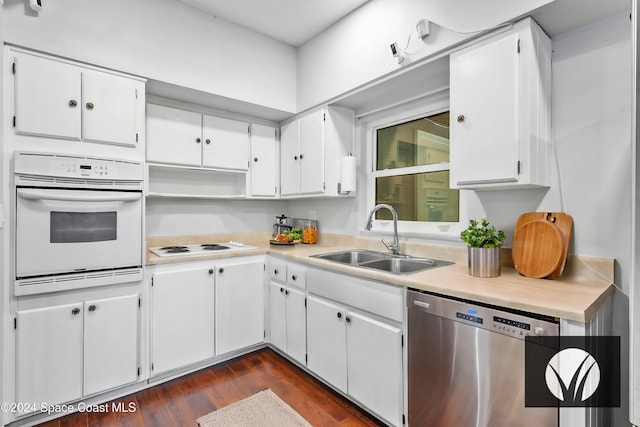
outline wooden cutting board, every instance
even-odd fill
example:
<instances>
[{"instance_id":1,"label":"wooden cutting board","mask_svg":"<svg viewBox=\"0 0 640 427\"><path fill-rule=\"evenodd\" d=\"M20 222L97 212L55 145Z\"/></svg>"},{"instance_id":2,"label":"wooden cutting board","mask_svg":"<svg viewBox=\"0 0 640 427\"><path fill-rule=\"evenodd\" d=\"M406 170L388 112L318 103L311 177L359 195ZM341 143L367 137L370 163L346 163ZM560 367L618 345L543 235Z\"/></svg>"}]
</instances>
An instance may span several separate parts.
<instances>
[{"instance_id":1,"label":"wooden cutting board","mask_svg":"<svg viewBox=\"0 0 640 427\"><path fill-rule=\"evenodd\" d=\"M565 267L569 249L573 224L573 220L571 216L565 213L553 212L551 214L555 224L562 233L564 245L563 250L563 255L561 263L557 269L548 276L552 278L556 278L561 276Z\"/></svg>"},{"instance_id":2,"label":"wooden cutting board","mask_svg":"<svg viewBox=\"0 0 640 427\"><path fill-rule=\"evenodd\" d=\"M539 213L522 214L526 216L517 222L513 240L512 255L515 267L518 272L525 276L539 278L547 277L562 267L566 254L564 236L556 224L557 220L550 214L541 212Z\"/></svg>"}]
</instances>

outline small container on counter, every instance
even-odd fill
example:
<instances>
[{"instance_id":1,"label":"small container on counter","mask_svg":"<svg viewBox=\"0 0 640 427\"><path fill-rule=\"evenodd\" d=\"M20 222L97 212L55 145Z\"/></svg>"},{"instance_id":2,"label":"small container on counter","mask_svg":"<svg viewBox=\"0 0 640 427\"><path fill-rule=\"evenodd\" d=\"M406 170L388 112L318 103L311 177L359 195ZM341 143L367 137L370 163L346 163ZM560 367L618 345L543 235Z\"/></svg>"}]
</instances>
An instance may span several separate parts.
<instances>
[{"instance_id":1,"label":"small container on counter","mask_svg":"<svg viewBox=\"0 0 640 427\"><path fill-rule=\"evenodd\" d=\"M309 220L303 219L305 220L301 220L301 224L300 228L302 229L302 244L316 244L318 240L317 220Z\"/></svg>"}]
</instances>

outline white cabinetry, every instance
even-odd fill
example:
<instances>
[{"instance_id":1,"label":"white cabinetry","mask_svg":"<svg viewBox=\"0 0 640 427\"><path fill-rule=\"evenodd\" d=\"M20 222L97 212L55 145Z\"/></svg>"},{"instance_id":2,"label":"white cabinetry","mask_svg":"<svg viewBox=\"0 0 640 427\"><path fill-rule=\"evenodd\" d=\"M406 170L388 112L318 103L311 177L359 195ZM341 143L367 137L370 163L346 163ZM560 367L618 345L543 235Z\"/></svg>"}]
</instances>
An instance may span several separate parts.
<instances>
[{"instance_id":1,"label":"white cabinetry","mask_svg":"<svg viewBox=\"0 0 640 427\"><path fill-rule=\"evenodd\" d=\"M155 376L186 367L234 351L263 342L265 333L264 326L264 261L262 257L242 257L157 266L153 267L151 291L151 375Z\"/></svg>"},{"instance_id":2,"label":"white cabinetry","mask_svg":"<svg viewBox=\"0 0 640 427\"><path fill-rule=\"evenodd\" d=\"M549 39L532 19L528 18L515 24L512 29L452 54L450 58L450 184L451 188L472 189L510 188L544 186L549 186L550 134L550 118L551 44Z\"/></svg>"},{"instance_id":3,"label":"white cabinetry","mask_svg":"<svg viewBox=\"0 0 640 427\"><path fill-rule=\"evenodd\" d=\"M248 166L249 148L249 124L245 122L210 116L194 112L153 104L147 104L147 162L153 162L201 167L247 171Z\"/></svg>"},{"instance_id":4,"label":"white cabinetry","mask_svg":"<svg viewBox=\"0 0 640 427\"><path fill-rule=\"evenodd\" d=\"M16 315L17 342L16 363L16 402L34 402L39 410L41 403L54 404L63 403L133 382L138 379L139 319L139 296L135 294L31 309L19 310Z\"/></svg>"},{"instance_id":5,"label":"white cabinetry","mask_svg":"<svg viewBox=\"0 0 640 427\"><path fill-rule=\"evenodd\" d=\"M281 179L281 196L339 196L338 185L340 178L340 159L349 153L353 153L354 137L354 115L352 111L335 107L328 107L312 112L281 127Z\"/></svg>"},{"instance_id":6,"label":"white cabinetry","mask_svg":"<svg viewBox=\"0 0 640 427\"><path fill-rule=\"evenodd\" d=\"M272 260L270 264L271 273L270 294L270 339L272 344L303 365L306 365L306 306L305 283L305 269L299 265L290 264L277 260Z\"/></svg>"},{"instance_id":7,"label":"white cabinetry","mask_svg":"<svg viewBox=\"0 0 640 427\"><path fill-rule=\"evenodd\" d=\"M151 344L152 376L171 370L179 368L214 356L215 352L214 329L214 311L215 279L213 266L209 267L187 267L155 272L152 279L152 297Z\"/></svg>"},{"instance_id":8,"label":"white cabinetry","mask_svg":"<svg viewBox=\"0 0 640 427\"><path fill-rule=\"evenodd\" d=\"M265 265L263 261L228 265L218 267L216 271L216 293L215 298L216 304L215 315L216 337L216 354L219 355L260 343L264 341L265 332L264 325L264 275Z\"/></svg>"},{"instance_id":9,"label":"white cabinetry","mask_svg":"<svg viewBox=\"0 0 640 427\"><path fill-rule=\"evenodd\" d=\"M251 125L250 148L250 167L249 171L250 177L249 193L251 197L262 198L275 198L278 194L278 177L279 179L277 156L277 131L275 127L252 123Z\"/></svg>"},{"instance_id":10,"label":"white cabinetry","mask_svg":"<svg viewBox=\"0 0 640 427\"><path fill-rule=\"evenodd\" d=\"M400 288L314 269L308 271L307 280L309 295L307 299L307 338L308 368L392 425L402 425L403 385L402 294Z\"/></svg>"},{"instance_id":11,"label":"white cabinetry","mask_svg":"<svg viewBox=\"0 0 640 427\"><path fill-rule=\"evenodd\" d=\"M11 51L13 59L13 71L15 75L14 94L15 101L14 120L16 134L71 140L79 140L135 147L144 141L144 120L145 84L143 80L74 64L69 62L20 51Z\"/></svg>"}]
</instances>

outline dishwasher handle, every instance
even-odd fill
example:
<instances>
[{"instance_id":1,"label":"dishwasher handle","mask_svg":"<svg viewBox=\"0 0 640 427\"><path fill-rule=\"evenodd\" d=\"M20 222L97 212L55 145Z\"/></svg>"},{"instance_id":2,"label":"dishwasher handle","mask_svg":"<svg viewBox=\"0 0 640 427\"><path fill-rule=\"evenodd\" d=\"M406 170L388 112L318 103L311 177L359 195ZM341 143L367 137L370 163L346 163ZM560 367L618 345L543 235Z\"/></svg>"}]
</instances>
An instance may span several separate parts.
<instances>
[{"instance_id":1,"label":"dishwasher handle","mask_svg":"<svg viewBox=\"0 0 640 427\"><path fill-rule=\"evenodd\" d=\"M425 302L416 300L414 300L414 305L418 306L419 308L428 309L430 308L430 303Z\"/></svg>"}]
</instances>

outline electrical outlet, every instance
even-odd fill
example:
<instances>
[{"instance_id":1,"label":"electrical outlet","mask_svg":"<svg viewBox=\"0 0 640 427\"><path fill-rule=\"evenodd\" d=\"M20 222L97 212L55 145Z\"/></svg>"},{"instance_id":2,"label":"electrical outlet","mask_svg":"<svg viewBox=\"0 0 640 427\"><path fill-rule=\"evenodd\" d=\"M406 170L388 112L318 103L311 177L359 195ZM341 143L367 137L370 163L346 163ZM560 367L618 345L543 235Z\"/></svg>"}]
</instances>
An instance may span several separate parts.
<instances>
[{"instance_id":1,"label":"electrical outlet","mask_svg":"<svg viewBox=\"0 0 640 427\"><path fill-rule=\"evenodd\" d=\"M316 220L316 211L314 210L309 210L308 213L308 219L312 220Z\"/></svg>"}]
</instances>

